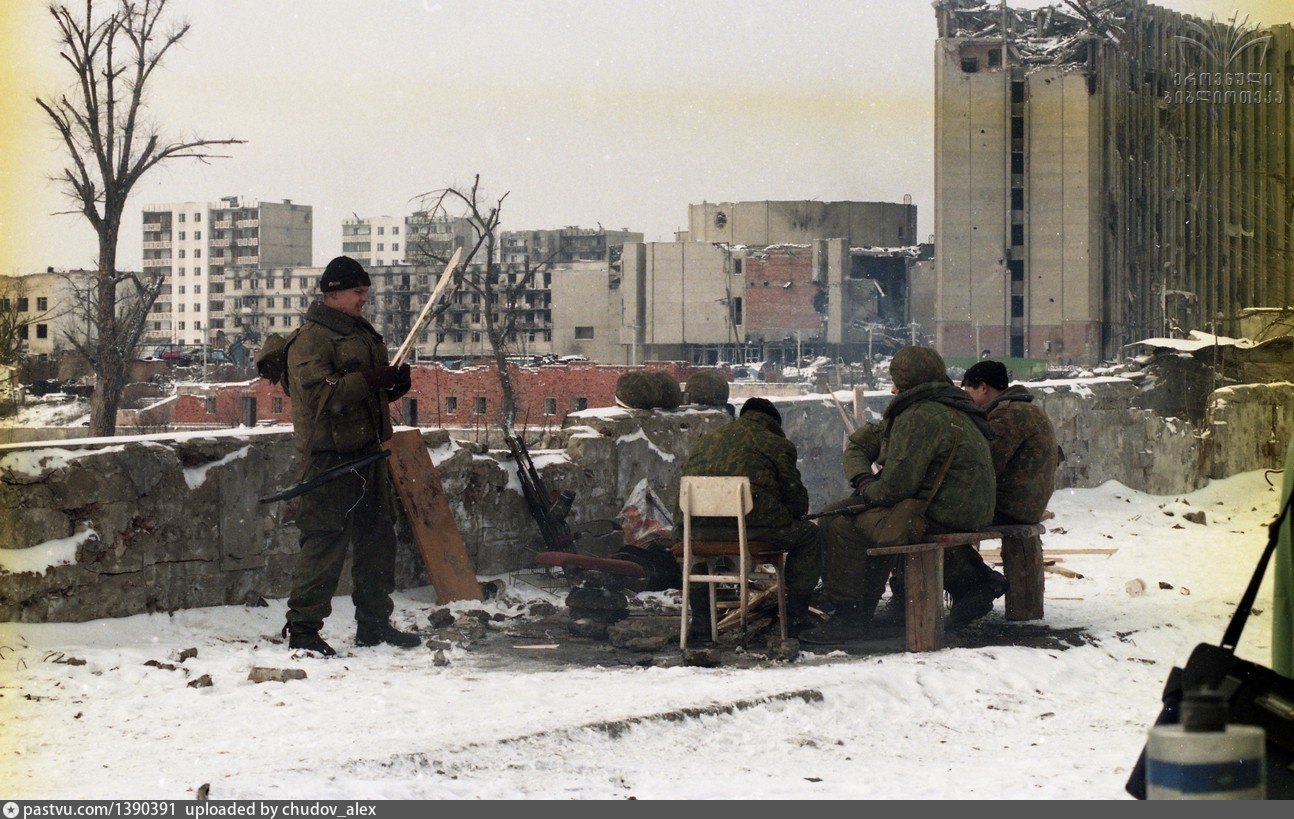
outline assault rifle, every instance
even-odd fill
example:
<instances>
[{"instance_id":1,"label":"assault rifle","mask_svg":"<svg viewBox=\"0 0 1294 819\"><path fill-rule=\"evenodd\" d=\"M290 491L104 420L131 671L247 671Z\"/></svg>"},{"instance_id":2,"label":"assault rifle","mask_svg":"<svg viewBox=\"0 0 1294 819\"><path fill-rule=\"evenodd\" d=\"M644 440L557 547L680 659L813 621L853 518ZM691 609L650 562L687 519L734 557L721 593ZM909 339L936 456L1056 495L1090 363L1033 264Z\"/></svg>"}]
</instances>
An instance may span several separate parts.
<instances>
[{"instance_id":1,"label":"assault rifle","mask_svg":"<svg viewBox=\"0 0 1294 819\"><path fill-rule=\"evenodd\" d=\"M816 513L805 515L801 520L812 520L849 514L859 514L875 506L866 502L860 502L837 508L829 509Z\"/></svg>"},{"instance_id":2,"label":"assault rifle","mask_svg":"<svg viewBox=\"0 0 1294 819\"><path fill-rule=\"evenodd\" d=\"M530 512L538 525L548 551L573 551L573 536L566 519L576 495L572 490L562 491L554 501L537 470L523 440L511 430L505 429L504 438L516 466L524 497Z\"/></svg>"},{"instance_id":3,"label":"assault rifle","mask_svg":"<svg viewBox=\"0 0 1294 819\"><path fill-rule=\"evenodd\" d=\"M391 455L391 451L387 448L378 452L366 455L339 465L272 495L259 499L259 503L264 504L290 499L313 490L352 471L366 466Z\"/></svg>"}]
</instances>

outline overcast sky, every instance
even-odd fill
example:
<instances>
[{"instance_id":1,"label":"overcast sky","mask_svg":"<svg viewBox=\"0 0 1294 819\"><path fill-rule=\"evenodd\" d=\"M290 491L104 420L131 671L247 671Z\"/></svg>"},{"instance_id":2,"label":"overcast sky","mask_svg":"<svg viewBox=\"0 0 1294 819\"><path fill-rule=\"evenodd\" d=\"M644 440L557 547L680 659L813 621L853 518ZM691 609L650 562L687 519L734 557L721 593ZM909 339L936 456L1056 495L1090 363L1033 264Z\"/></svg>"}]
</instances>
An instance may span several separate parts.
<instances>
[{"instance_id":1,"label":"overcast sky","mask_svg":"<svg viewBox=\"0 0 1294 819\"><path fill-rule=\"evenodd\" d=\"M685 225L689 202L797 199L900 201L909 193L918 206L920 236L933 232L933 63L936 18L928 0L734 0L515 2L408 0L173 0L170 16L194 24L180 48L171 52L151 87L151 113L165 137L235 137L248 140L209 165L183 159L154 170L135 187L121 234L118 265L136 270L140 262L140 210L145 204L214 200L233 193L269 201L285 199L314 206L314 262L321 265L340 251L340 223L347 216L403 215L414 208L411 199L428 190L468 183L477 172L490 194L507 193L504 229L541 229L573 225L641 230L649 241L669 241ZM3 95L0 104L0 274L94 265L95 236L83 218L50 215L67 207L50 178L62 168L61 148L32 97L62 89L72 78L56 57L54 23L37 0L0 0ZM1196 14L1230 17L1239 3L1254 21L1289 21L1288 0L1168 0L1159 4Z\"/></svg>"}]
</instances>

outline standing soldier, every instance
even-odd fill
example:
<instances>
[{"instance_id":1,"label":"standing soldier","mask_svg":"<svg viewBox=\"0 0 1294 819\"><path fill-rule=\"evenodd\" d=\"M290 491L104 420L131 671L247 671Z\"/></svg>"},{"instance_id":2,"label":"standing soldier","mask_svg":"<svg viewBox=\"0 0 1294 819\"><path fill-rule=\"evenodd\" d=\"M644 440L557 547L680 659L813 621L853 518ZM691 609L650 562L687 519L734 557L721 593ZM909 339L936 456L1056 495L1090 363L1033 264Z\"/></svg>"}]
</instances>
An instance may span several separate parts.
<instances>
[{"instance_id":1,"label":"standing soldier","mask_svg":"<svg viewBox=\"0 0 1294 819\"><path fill-rule=\"evenodd\" d=\"M995 524L1031 524L1041 522L1054 489L1056 473L1061 457L1053 425L1044 410L1035 403L1033 395L1022 385L1009 386L1007 369L1001 362L987 360L976 363L965 372L961 384L974 402L986 411L995 436L990 443L996 480Z\"/></svg>"},{"instance_id":2,"label":"standing soldier","mask_svg":"<svg viewBox=\"0 0 1294 819\"><path fill-rule=\"evenodd\" d=\"M393 432L387 404L410 390L410 366L390 367L382 337L361 314L368 299L369 277L358 261L342 255L329 262L319 283L324 299L309 306L304 323L288 346L288 385L291 391L295 445L306 460L305 479L377 451ZM303 495L296 516L302 546L294 567L285 631L290 647L314 651L330 657L336 652L319 634L338 585L348 546L353 545L352 576L358 646L373 646L383 642L409 649L421 643L419 636L400 631L390 624L395 558L394 499L385 461L379 459Z\"/></svg>"}]
</instances>

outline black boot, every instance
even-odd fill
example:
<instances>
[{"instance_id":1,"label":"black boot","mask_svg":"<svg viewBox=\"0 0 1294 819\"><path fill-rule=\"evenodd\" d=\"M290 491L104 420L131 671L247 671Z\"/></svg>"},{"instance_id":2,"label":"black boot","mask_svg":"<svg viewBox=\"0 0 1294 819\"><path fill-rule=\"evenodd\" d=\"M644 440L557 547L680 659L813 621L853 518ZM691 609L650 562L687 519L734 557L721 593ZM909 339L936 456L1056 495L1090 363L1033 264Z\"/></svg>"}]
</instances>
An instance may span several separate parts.
<instances>
[{"instance_id":1,"label":"black boot","mask_svg":"<svg viewBox=\"0 0 1294 819\"><path fill-rule=\"evenodd\" d=\"M356 646L369 647L384 643L407 649L419 646L422 642L422 638L418 635L401 631L393 626L387 621L376 622L364 621L359 621L357 626L356 639Z\"/></svg>"},{"instance_id":2,"label":"black boot","mask_svg":"<svg viewBox=\"0 0 1294 819\"><path fill-rule=\"evenodd\" d=\"M983 617L992 611L994 600L1007 592L1009 584L1005 577L997 572L992 572L980 582L963 590L952 592L953 601L949 614L949 621L955 625L964 625Z\"/></svg>"},{"instance_id":3,"label":"black boot","mask_svg":"<svg viewBox=\"0 0 1294 819\"><path fill-rule=\"evenodd\" d=\"M866 639L870 629L872 614L877 604L873 603L869 606L864 604L842 604L837 606L834 615L823 625L803 632L798 636L801 642L816 645L840 645Z\"/></svg>"},{"instance_id":4,"label":"black boot","mask_svg":"<svg viewBox=\"0 0 1294 819\"><path fill-rule=\"evenodd\" d=\"M289 648L305 650L315 652L327 657L335 656L336 652L328 643L321 638L318 630L290 622L284 626L281 635L288 637Z\"/></svg>"},{"instance_id":5,"label":"black boot","mask_svg":"<svg viewBox=\"0 0 1294 819\"><path fill-rule=\"evenodd\" d=\"M814 628L820 621L810 612L810 596L788 595L786 602L787 616L786 631L788 638L797 638L801 632Z\"/></svg>"}]
</instances>

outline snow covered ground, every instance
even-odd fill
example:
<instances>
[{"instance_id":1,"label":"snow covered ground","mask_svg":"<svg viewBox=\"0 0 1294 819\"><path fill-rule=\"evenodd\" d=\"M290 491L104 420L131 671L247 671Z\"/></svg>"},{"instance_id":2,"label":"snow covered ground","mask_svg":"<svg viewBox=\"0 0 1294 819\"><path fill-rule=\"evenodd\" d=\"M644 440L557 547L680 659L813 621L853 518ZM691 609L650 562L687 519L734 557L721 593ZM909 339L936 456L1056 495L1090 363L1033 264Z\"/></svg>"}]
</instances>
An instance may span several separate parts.
<instances>
[{"instance_id":1,"label":"snow covered ground","mask_svg":"<svg viewBox=\"0 0 1294 819\"><path fill-rule=\"evenodd\" d=\"M15 415L0 420L0 424L10 427L25 428L75 427L88 425L90 414L89 400L56 393L41 397L28 397Z\"/></svg>"},{"instance_id":2,"label":"snow covered ground","mask_svg":"<svg viewBox=\"0 0 1294 819\"><path fill-rule=\"evenodd\" d=\"M501 663L499 657L454 647L441 667L428 650L354 649L350 601L340 597L324 632L344 654L332 660L293 655L275 636L285 613L282 599L265 608L222 607L76 624L0 625L0 792L7 798L189 798L206 782L212 798L1117 798L1157 710L1163 679L1197 642L1218 640L1260 553L1278 495L1257 472L1222 480L1182 498L1146 496L1116 484L1055 494L1047 550L1116 549L1115 554L1062 554L1062 566L1084 577L1047 576L1047 625L1081 630L1092 638L1066 651L1006 645L914 655L805 654L796 663L745 668L555 666L538 661ZM1264 664L1270 663L1270 584L1266 586L1239 653ZM614 731L594 724L772 697L769 703L678 721L648 718ZM432 595L424 588L398 595L396 623L426 630ZM246 677L254 665L307 671L305 680L252 684ZM512 601L541 593L519 584L504 594ZM1124 587L1132 579L1145 580L1147 592L1133 597ZM1182 513L1204 510L1207 526L1184 521ZM805 690L821 692L820 699L776 696ZM187 687L202 675L211 675L212 687ZM199 653L181 663L177 652L192 647ZM150 659L177 666L175 670L144 665ZM485 607L515 613L505 602Z\"/></svg>"}]
</instances>

